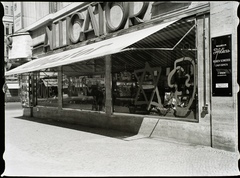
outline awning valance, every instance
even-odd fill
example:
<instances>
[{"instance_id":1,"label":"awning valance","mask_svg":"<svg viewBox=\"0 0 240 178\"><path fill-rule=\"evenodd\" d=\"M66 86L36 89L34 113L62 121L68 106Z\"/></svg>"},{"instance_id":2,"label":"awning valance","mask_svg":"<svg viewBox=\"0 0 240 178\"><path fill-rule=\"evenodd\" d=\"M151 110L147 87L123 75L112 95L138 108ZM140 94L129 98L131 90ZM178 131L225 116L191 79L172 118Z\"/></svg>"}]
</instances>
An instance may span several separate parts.
<instances>
[{"instance_id":1,"label":"awning valance","mask_svg":"<svg viewBox=\"0 0 240 178\"><path fill-rule=\"evenodd\" d=\"M19 89L19 83L7 83L8 90L9 89Z\"/></svg>"},{"instance_id":2,"label":"awning valance","mask_svg":"<svg viewBox=\"0 0 240 178\"><path fill-rule=\"evenodd\" d=\"M5 75L9 75L25 73L36 71L44 69L56 67L83 61L104 56L121 52L127 47L141 40L162 29L177 21L176 19L172 21L166 22L147 28L143 29L130 33L122 35L98 42L84 46L73 49L55 54L36 59L31 61L11 70L6 72Z\"/></svg>"}]
</instances>

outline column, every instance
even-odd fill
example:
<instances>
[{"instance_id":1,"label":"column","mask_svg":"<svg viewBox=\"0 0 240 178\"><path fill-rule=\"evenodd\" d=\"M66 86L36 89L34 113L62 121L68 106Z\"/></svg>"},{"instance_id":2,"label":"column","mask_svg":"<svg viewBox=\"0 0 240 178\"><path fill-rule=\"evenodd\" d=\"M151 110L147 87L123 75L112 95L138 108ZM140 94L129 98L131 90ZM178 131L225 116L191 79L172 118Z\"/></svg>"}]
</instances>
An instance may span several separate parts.
<instances>
[{"instance_id":1,"label":"column","mask_svg":"<svg viewBox=\"0 0 240 178\"><path fill-rule=\"evenodd\" d=\"M62 110L63 101L63 97L62 82L62 66L58 67L58 111Z\"/></svg>"},{"instance_id":2,"label":"column","mask_svg":"<svg viewBox=\"0 0 240 178\"><path fill-rule=\"evenodd\" d=\"M237 54L237 28L239 21L237 14L238 7L239 3L232 1L217 2L219 3L210 2L210 34L212 39L218 37L226 36L227 35L231 35L231 60L232 64L231 68L232 76L232 96L211 96L212 104L212 137L213 147L216 148L232 151L238 151L238 120L237 113L238 109L237 98L238 87L237 78L237 63L238 59ZM212 57L212 50L211 53L211 60L215 60Z\"/></svg>"},{"instance_id":3,"label":"column","mask_svg":"<svg viewBox=\"0 0 240 178\"><path fill-rule=\"evenodd\" d=\"M105 55L105 87L106 95L105 102L106 114L110 116L112 113L112 72L111 74L112 70L111 55L107 55L106 57Z\"/></svg>"}]
</instances>

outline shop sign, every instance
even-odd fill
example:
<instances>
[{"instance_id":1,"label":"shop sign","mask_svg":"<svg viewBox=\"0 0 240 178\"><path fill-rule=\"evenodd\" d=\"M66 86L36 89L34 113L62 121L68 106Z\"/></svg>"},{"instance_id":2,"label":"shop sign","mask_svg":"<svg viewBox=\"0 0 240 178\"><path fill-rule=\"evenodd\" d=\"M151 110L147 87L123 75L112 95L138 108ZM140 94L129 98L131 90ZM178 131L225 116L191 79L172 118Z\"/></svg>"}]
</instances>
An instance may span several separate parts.
<instances>
[{"instance_id":1,"label":"shop sign","mask_svg":"<svg viewBox=\"0 0 240 178\"><path fill-rule=\"evenodd\" d=\"M143 22L143 19L147 11L150 2L143 2L141 8L137 9L138 12L134 12L129 9L135 9L134 3L128 2L108 2L104 3L97 3L94 5L89 5L87 9L83 11L76 12L70 15L65 18L51 24L51 26L46 26L45 30L44 51L53 50L60 47L84 41L90 38L98 37L105 34L106 28L108 33L114 32L126 28L126 24L128 21L130 26L136 25ZM89 35L92 32L93 36Z\"/></svg>"},{"instance_id":2,"label":"shop sign","mask_svg":"<svg viewBox=\"0 0 240 178\"><path fill-rule=\"evenodd\" d=\"M227 36L223 36L212 38L212 95L215 96L232 96L232 66L231 45L231 35L225 35Z\"/></svg>"},{"instance_id":3,"label":"shop sign","mask_svg":"<svg viewBox=\"0 0 240 178\"><path fill-rule=\"evenodd\" d=\"M11 48L9 48L9 59L13 59L30 58L32 55L31 45L32 41L31 36L27 33L21 33L14 35L13 35L8 38L11 41L10 46L11 44Z\"/></svg>"}]
</instances>

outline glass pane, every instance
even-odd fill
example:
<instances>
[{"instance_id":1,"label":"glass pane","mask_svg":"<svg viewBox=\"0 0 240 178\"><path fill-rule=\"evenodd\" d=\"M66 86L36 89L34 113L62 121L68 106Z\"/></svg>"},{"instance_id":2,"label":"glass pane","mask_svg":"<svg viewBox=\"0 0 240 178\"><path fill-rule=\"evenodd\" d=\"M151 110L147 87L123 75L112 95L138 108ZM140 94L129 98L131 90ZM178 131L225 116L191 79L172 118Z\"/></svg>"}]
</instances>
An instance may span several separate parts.
<instances>
[{"instance_id":1,"label":"glass pane","mask_svg":"<svg viewBox=\"0 0 240 178\"><path fill-rule=\"evenodd\" d=\"M187 34L185 33L194 25L195 21L183 21L176 23L174 28L170 27L161 31L160 31L136 44L133 44L131 47L151 48L156 47L168 48L178 44L174 50L150 50L130 51L118 54L112 55L112 72L113 111L117 113L139 114L146 115L152 115L166 117L196 119L197 105L197 66L196 62L197 58L196 43L196 33L194 29ZM175 33L177 27L179 28L178 33Z\"/></svg>"},{"instance_id":2,"label":"glass pane","mask_svg":"<svg viewBox=\"0 0 240 178\"><path fill-rule=\"evenodd\" d=\"M113 74L113 102L114 112L124 113L139 114L157 115L175 117L186 117L195 118L196 106L195 100L196 92L196 82L194 78L196 74L195 64L193 59L188 57L184 58L184 57L175 61L173 65L168 67L158 66L152 66L147 62L144 67L140 69L118 72Z\"/></svg>"},{"instance_id":3,"label":"glass pane","mask_svg":"<svg viewBox=\"0 0 240 178\"><path fill-rule=\"evenodd\" d=\"M57 72L53 72L49 71L47 72L39 72L37 78L37 105L48 106L52 106L57 107L58 105L58 81L57 77L58 73Z\"/></svg>"},{"instance_id":4,"label":"glass pane","mask_svg":"<svg viewBox=\"0 0 240 178\"><path fill-rule=\"evenodd\" d=\"M97 62L92 61L85 63L76 63L73 65L63 66L63 108L70 108L86 110L99 111L105 111L105 80L104 71L105 65L103 60L96 60Z\"/></svg>"}]
</instances>

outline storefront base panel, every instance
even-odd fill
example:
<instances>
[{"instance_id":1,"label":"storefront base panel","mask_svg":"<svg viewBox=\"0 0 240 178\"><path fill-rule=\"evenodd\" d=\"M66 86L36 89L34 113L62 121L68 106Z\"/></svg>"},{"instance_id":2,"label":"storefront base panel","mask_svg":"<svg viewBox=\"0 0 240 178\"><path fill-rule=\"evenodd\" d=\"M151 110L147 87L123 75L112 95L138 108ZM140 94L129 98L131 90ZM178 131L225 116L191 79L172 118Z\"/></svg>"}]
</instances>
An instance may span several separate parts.
<instances>
[{"instance_id":1,"label":"storefront base panel","mask_svg":"<svg viewBox=\"0 0 240 178\"><path fill-rule=\"evenodd\" d=\"M168 138L169 140L187 143L198 145L211 146L210 133L210 128L209 124L190 122L179 121L167 120L160 119L158 124L152 134L152 137L157 137Z\"/></svg>"},{"instance_id":2,"label":"storefront base panel","mask_svg":"<svg viewBox=\"0 0 240 178\"><path fill-rule=\"evenodd\" d=\"M85 126L94 127L117 130L132 133L137 133L142 121L142 117L122 116L115 116L113 115L109 117L104 113L87 111L83 111L74 109L68 109L58 110L58 108L50 107L34 107L33 110L33 117L47 119L63 122L74 124L77 124Z\"/></svg>"},{"instance_id":3,"label":"storefront base panel","mask_svg":"<svg viewBox=\"0 0 240 178\"><path fill-rule=\"evenodd\" d=\"M167 139L171 141L181 142L186 143L198 145L211 146L210 141L210 132L209 123L205 122L200 122L202 123L184 121L168 120L162 118L150 117L145 117L138 115L112 114L114 115L109 116L104 113L100 113L88 111L84 111L69 109L58 110L58 108L50 107L34 107L32 111L33 117L69 123L73 124L77 124L90 127L94 127L117 130L130 133L142 136L143 137L151 137L163 139ZM24 112L25 116L30 114L30 110L25 108L26 111Z\"/></svg>"},{"instance_id":4,"label":"storefront base panel","mask_svg":"<svg viewBox=\"0 0 240 178\"><path fill-rule=\"evenodd\" d=\"M237 144L238 140L237 131L238 130L237 125L237 114L234 107L237 104L233 102L232 98L224 98L224 102L223 103L222 98L218 97L217 98L213 98L214 103L213 108L212 115L213 113L212 122L212 131L213 143L213 147L230 151L236 151L238 150L238 146ZM220 109L223 108L225 109Z\"/></svg>"},{"instance_id":5,"label":"storefront base panel","mask_svg":"<svg viewBox=\"0 0 240 178\"><path fill-rule=\"evenodd\" d=\"M219 3L211 2L210 5L210 34L211 38L220 37L227 35L231 35L231 60L232 64L228 70L231 71L232 77L230 80L232 80L232 95L221 96L215 95L211 97L212 105L211 111L212 113L212 144L214 148L222 149L230 151L238 151L238 111L237 94L238 90L237 75L237 63L238 59L237 52L238 51L237 44L237 28L239 21L237 15L239 3L231 1L224 1ZM215 78L212 78L214 83ZM221 30L218 28L221 27Z\"/></svg>"},{"instance_id":6,"label":"storefront base panel","mask_svg":"<svg viewBox=\"0 0 240 178\"><path fill-rule=\"evenodd\" d=\"M32 108L26 107L28 108L23 108L23 116L30 117L32 116Z\"/></svg>"}]
</instances>

